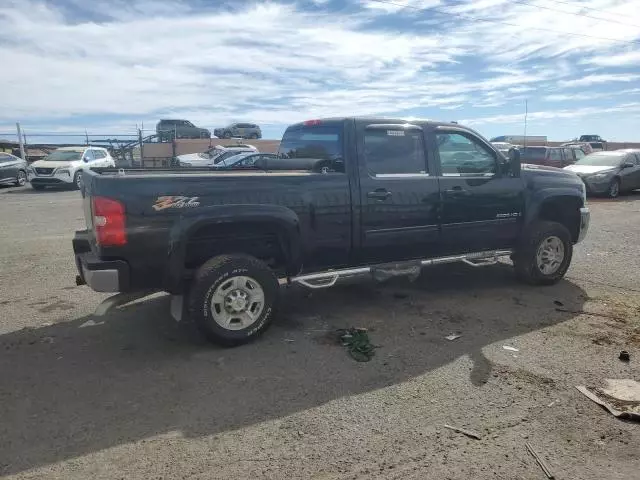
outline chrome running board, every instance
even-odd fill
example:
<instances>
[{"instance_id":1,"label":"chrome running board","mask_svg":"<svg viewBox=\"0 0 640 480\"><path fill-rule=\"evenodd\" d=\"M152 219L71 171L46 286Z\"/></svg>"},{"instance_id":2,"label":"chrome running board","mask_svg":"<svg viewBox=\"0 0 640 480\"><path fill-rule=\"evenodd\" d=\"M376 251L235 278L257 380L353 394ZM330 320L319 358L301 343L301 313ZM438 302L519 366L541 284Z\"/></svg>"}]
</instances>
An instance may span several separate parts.
<instances>
[{"instance_id":1,"label":"chrome running board","mask_svg":"<svg viewBox=\"0 0 640 480\"><path fill-rule=\"evenodd\" d=\"M497 264L499 257L508 256L512 254L512 250L493 250L491 251L476 252L452 256L440 257L435 258L383 264L373 265L355 268L351 268L314 273L296 276L288 279L288 284L299 284L312 289L316 289L332 287L340 280L352 277L363 276L368 274L373 276L378 271L383 271L388 274L390 270L402 271L397 276L407 275L407 269L414 268L420 268L428 266L461 262L474 267L479 267Z\"/></svg>"}]
</instances>

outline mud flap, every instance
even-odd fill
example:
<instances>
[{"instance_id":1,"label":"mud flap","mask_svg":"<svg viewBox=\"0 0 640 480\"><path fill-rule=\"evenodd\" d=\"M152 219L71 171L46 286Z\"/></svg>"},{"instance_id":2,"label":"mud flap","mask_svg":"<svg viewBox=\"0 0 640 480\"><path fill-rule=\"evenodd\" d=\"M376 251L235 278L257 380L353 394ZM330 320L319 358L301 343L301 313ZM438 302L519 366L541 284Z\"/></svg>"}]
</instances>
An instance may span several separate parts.
<instances>
[{"instance_id":1,"label":"mud flap","mask_svg":"<svg viewBox=\"0 0 640 480\"><path fill-rule=\"evenodd\" d=\"M172 316L176 322L181 322L186 316L185 312L185 308L184 295L171 295L170 311Z\"/></svg>"}]
</instances>

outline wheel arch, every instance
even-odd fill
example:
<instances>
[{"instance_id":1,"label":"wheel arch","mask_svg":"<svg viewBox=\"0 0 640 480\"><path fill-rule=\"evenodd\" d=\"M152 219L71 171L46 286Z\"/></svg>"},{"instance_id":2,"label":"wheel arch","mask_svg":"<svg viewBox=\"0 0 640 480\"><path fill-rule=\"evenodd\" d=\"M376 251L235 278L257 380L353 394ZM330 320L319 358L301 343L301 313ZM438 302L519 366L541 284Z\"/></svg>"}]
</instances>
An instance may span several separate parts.
<instances>
[{"instance_id":1,"label":"wheel arch","mask_svg":"<svg viewBox=\"0 0 640 480\"><path fill-rule=\"evenodd\" d=\"M580 231L580 208L584 206L584 202L581 196L576 195L575 191L571 190L562 190L558 191L547 191L546 194L539 196L536 200L526 216L525 220L526 226L537 220L555 221L563 225L569 230L573 242L576 243L578 239Z\"/></svg>"},{"instance_id":2,"label":"wheel arch","mask_svg":"<svg viewBox=\"0 0 640 480\"><path fill-rule=\"evenodd\" d=\"M199 210L197 214L184 216L171 228L169 236L169 259L165 282L169 291L181 290L186 269L195 268L200 261L224 254L251 254L256 252L245 251L248 240L261 241L267 236L276 244L281 255L277 260L286 275L295 275L300 270L302 263L302 251L299 218L290 208L272 205L221 205ZM205 256L193 255L193 247L200 242L207 244Z\"/></svg>"}]
</instances>

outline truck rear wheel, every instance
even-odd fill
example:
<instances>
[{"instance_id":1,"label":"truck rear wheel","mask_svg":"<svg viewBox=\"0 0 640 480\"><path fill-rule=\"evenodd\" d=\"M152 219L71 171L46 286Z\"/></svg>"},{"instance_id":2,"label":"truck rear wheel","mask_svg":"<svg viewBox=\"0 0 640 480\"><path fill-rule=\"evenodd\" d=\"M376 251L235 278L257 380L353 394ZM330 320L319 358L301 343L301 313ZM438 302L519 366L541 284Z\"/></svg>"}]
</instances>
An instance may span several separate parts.
<instances>
[{"instance_id":1,"label":"truck rear wheel","mask_svg":"<svg viewBox=\"0 0 640 480\"><path fill-rule=\"evenodd\" d=\"M573 249L573 245L570 233L566 227L558 222L544 221L539 221L534 223L525 231L520 244L513 257L516 274L521 281L534 285L548 285L555 284L563 278L570 265Z\"/></svg>"},{"instance_id":2,"label":"truck rear wheel","mask_svg":"<svg viewBox=\"0 0 640 480\"><path fill-rule=\"evenodd\" d=\"M189 316L208 340L221 345L232 346L243 344L251 341L265 331L272 319L278 295L279 286L276 276L268 266L253 256L239 255L223 255L210 259L198 269L189 293L188 302Z\"/></svg>"}]
</instances>

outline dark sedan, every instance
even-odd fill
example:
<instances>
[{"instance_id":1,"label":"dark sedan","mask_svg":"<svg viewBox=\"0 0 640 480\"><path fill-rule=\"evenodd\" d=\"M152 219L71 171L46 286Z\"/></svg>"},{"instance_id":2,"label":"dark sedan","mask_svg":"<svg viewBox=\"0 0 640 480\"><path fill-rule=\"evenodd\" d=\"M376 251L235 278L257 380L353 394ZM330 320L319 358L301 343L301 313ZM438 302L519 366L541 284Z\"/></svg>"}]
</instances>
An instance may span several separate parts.
<instances>
[{"instance_id":1,"label":"dark sedan","mask_svg":"<svg viewBox=\"0 0 640 480\"><path fill-rule=\"evenodd\" d=\"M640 150L625 149L621 150L595 152L580 159L576 163L565 168L577 174L584 182L587 188L587 192L595 194L603 194L613 198L617 197L621 192L640 189Z\"/></svg>"},{"instance_id":2,"label":"dark sedan","mask_svg":"<svg viewBox=\"0 0 640 480\"><path fill-rule=\"evenodd\" d=\"M27 180L26 170L27 168L27 162L20 158L5 152L0 152L0 184L12 184L18 186L22 186L26 184Z\"/></svg>"}]
</instances>

